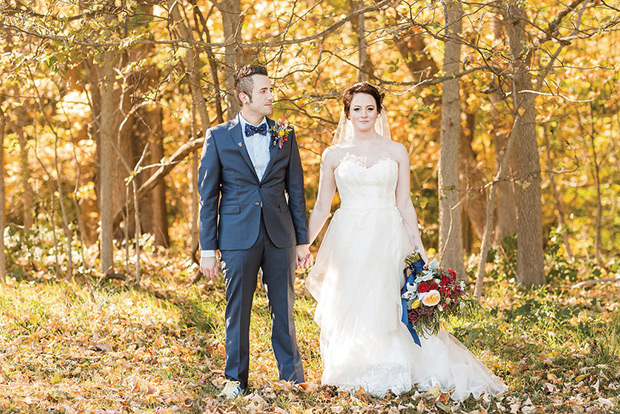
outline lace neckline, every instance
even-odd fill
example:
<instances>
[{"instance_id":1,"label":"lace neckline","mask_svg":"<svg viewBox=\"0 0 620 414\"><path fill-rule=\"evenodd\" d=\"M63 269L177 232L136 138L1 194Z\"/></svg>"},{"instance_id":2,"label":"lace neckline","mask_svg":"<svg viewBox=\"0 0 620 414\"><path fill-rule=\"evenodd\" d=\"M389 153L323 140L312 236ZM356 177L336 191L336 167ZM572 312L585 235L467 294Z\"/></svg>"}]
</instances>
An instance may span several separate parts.
<instances>
[{"instance_id":1,"label":"lace neckline","mask_svg":"<svg viewBox=\"0 0 620 414\"><path fill-rule=\"evenodd\" d=\"M378 158L371 163L368 162L368 157L360 156L347 152L345 156L341 160L336 168L340 167L345 161L351 161L361 167L368 170L384 161L390 160L396 163L397 162L387 155Z\"/></svg>"}]
</instances>

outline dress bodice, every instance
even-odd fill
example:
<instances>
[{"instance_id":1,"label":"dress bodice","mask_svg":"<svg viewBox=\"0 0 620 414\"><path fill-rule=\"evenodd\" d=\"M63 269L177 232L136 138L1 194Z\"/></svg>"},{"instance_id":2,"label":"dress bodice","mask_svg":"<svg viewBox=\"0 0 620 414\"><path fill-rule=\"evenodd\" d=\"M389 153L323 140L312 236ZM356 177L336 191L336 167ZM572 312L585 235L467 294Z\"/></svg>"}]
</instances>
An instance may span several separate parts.
<instances>
[{"instance_id":1,"label":"dress bodice","mask_svg":"<svg viewBox=\"0 0 620 414\"><path fill-rule=\"evenodd\" d=\"M348 153L336 168L334 174L341 201L341 208L350 209L362 209L387 208L395 206L395 194L398 175L398 163L392 159L385 157L368 166L364 164L363 160Z\"/></svg>"}]
</instances>

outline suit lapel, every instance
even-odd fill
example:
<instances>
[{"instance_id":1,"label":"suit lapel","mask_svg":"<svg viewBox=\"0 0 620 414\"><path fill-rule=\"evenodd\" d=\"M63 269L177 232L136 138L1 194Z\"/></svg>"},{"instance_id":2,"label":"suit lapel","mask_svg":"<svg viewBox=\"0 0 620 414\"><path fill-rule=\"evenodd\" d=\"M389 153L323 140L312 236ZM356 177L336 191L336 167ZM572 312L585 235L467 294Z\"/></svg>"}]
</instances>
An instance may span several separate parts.
<instances>
[{"instance_id":1,"label":"suit lapel","mask_svg":"<svg viewBox=\"0 0 620 414\"><path fill-rule=\"evenodd\" d=\"M237 148L250 169L254 177L258 180L255 169L249 155L243 138L243 134L241 129L241 125L239 121L238 116L232 119L229 128L229 132L231 137L234 142L236 148Z\"/></svg>"},{"instance_id":2,"label":"suit lapel","mask_svg":"<svg viewBox=\"0 0 620 414\"><path fill-rule=\"evenodd\" d=\"M277 152L278 148L277 144L274 144L274 138L272 133L268 131L269 147L269 152L270 158L267 166L263 175L262 182L266 178L274 162ZM272 128L275 122L271 118L267 118L268 129Z\"/></svg>"}]
</instances>

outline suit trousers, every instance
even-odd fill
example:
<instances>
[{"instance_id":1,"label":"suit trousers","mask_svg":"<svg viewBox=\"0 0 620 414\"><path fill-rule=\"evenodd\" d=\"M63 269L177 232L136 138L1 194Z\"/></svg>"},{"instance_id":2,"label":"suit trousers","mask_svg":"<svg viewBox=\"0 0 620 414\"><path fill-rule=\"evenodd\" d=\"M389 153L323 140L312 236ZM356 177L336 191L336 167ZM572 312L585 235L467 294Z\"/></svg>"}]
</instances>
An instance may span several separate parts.
<instances>
[{"instance_id":1,"label":"suit trousers","mask_svg":"<svg viewBox=\"0 0 620 414\"><path fill-rule=\"evenodd\" d=\"M239 381L243 389L247 388L249 367L249 328L253 296L257 286L257 275L260 267L263 272L262 281L267 293L272 323L271 339L280 379L299 383L304 381L301 357L297 345L293 314L294 297L294 282L296 263L295 247L285 248L278 248L271 241L266 230L262 216L258 238L251 248L242 250L221 250L221 256L226 283L226 294L227 304L225 313L226 325L226 358L225 375L228 380Z\"/></svg>"}]
</instances>

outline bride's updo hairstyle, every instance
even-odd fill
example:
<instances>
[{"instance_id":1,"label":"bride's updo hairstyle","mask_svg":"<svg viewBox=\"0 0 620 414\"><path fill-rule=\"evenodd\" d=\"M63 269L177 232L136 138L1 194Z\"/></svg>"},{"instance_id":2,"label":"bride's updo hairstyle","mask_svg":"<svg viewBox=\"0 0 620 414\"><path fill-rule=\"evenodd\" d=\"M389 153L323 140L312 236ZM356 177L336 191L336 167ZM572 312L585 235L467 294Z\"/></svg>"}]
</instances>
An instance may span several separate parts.
<instances>
[{"instance_id":1,"label":"bride's updo hairstyle","mask_svg":"<svg viewBox=\"0 0 620 414\"><path fill-rule=\"evenodd\" d=\"M382 106L383 96L376 87L367 82L360 82L355 84L350 87L344 92L343 97L344 111L348 119L352 100L354 95L358 93L363 93L372 96L375 101L377 109L377 113L381 114Z\"/></svg>"}]
</instances>

